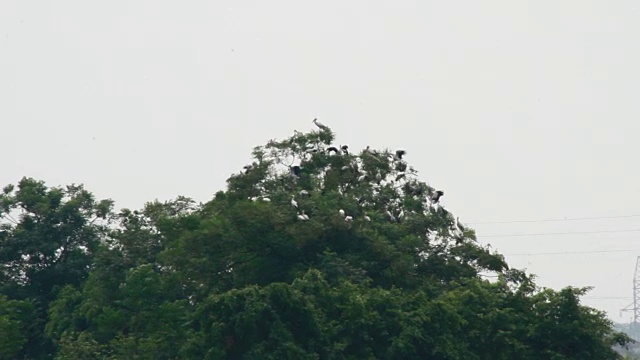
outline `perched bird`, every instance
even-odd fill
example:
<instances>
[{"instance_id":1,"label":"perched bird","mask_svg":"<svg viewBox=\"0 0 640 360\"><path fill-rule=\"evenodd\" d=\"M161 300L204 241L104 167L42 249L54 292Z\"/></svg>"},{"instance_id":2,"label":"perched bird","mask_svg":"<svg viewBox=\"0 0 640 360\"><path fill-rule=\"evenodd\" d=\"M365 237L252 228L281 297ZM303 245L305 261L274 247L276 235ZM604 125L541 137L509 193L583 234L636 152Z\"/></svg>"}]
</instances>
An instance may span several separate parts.
<instances>
[{"instance_id":1,"label":"perched bird","mask_svg":"<svg viewBox=\"0 0 640 360\"><path fill-rule=\"evenodd\" d=\"M463 225L459 222L459 217L456 217L455 222L455 227L462 233L464 233L465 229Z\"/></svg>"},{"instance_id":2,"label":"perched bird","mask_svg":"<svg viewBox=\"0 0 640 360\"><path fill-rule=\"evenodd\" d=\"M365 220L369 222L371 221L371 218L369 216L365 214L364 217Z\"/></svg>"},{"instance_id":3,"label":"perched bird","mask_svg":"<svg viewBox=\"0 0 640 360\"><path fill-rule=\"evenodd\" d=\"M245 170L244 174L245 173L246 175L249 171L253 169L253 165L246 165L243 167Z\"/></svg>"},{"instance_id":4,"label":"perched bird","mask_svg":"<svg viewBox=\"0 0 640 360\"><path fill-rule=\"evenodd\" d=\"M309 196L309 192L306 190L302 190L298 193L302 196Z\"/></svg>"},{"instance_id":5,"label":"perched bird","mask_svg":"<svg viewBox=\"0 0 640 360\"><path fill-rule=\"evenodd\" d=\"M440 198L440 197L444 195L444 192L440 190L438 190L431 195L431 199L434 203L438 203Z\"/></svg>"},{"instance_id":6,"label":"perched bird","mask_svg":"<svg viewBox=\"0 0 640 360\"><path fill-rule=\"evenodd\" d=\"M346 145L342 145L341 148L342 151L344 155L348 154L348 146Z\"/></svg>"},{"instance_id":7,"label":"perched bird","mask_svg":"<svg viewBox=\"0 0 640 360\"><path fill-rule=\"evenodd\" d=\"M345 221L350 222L348 221L353 221L353 217L351 216L346 216L345 219Z\"/></svg>"},{"instance_id":8,"label":"perched bird","mask_svg":"<svg viewBox=\"0 0 640 360\"><path fill-rule=\"evenodd\" d=\"M396 177L396 181L398 181L405 177L407 175L403 172L399 173L398 174Z\"/></svg>"},{"instance_id":9,"label":"perched bird","mask_svg":"<svg viewBox=\"0 0 640 360\"><path fill-rule=\"evenodd\" d=\"M305 214L305 212L303 211L297 215L297 218L300 220L304 221L309 220L309 216Z\"/></svg>"},{"instance_id":10,"label":"perched bird","mask_svg":"<svg viewBox=\"0 0 640 360\"><path fill-rule=\"evenodd\" d=\"M345 211L342 209L341 210L340 208L339 213L342 217L345 217Z\"/></svg>"},{"instance_id":11,"label":"perched bird","mask_svg":"<svg viewBox=\"0 0 640 360\"><path fill-rule=\"evenodd\" d=\"M357 180L360 182L364 181L365 180L367 176L366 174L363 174L359 176Z\"/></svg>"},{"instance_id":12,"label":"perched bird","mask_svg":"<svg viewBox=\"0 0 640 360\"><path fill-rule=\"evenodd\" d=\"M391 221L395 222L396 220L396 219L393 215L389 210L386 210L385 212Z\"/></svg>"},{"instance_id":13,"label":"perched bird","mask_svg":"<svg viewBox=\"0 0 640 360\"><path fill-rule=\"evenodd\" d=\"M346 165L342 167L341 170L345 171L350 169L350 166Z\"/></svg>"},{"instance_id":14,"label":"perched bird","mask_svg":"<svg viewBox=\"0 0 640 360\"><path fill-rule=\"evenodd\" d=\"M379 182L382 178L382 176L380 172L379 171L376 175L376 178Z\"/></svg>"},{"instance_id":15,"label":"perched bird","mask_svg":"<svg viewBox=\"0 0 640 360\"><path fill-rule=\"evenodd\" d=\"M271 199L267 197L263 197L262 200L262 201L266 202L270 202L271 200Z\"/></svg>"},{"instance_id":16,"label":"perched bird","mask_svg":"<svg viewBox=\"0 0 640 360\"><path fill-rule=\"evenodd\" d=\"M402 220L404 218L404 214L405 215L403 210L402 209L398 216L398 220Z\"/></svg>"},{"instance_id":17,"label":"perched bird","mask_svg":"<svg viewBox=\"0 0 640 360\"><path fill-rule=\"evenodd\" d=\"M250 197L249 199L252 201L255 201L259 198L255 197Z\"/></svg>"},{"instance_id":18,"label":"perched bird","mask_svg":"<svg viewBox=\"0 0 640 360\"><path fill-rule=\"evenodd\" d=\"M339 151L336 147L332 146L328 148L327 147L326 152L329 153L334 152L336 154L340 153L339 152Z\"/></svg>"},{"instance_id":19,"label":"perched bird","mask_svg":"<svg viewBox=\"0 0 640 360\"><path fill-rule=\"evenodd\" d=\"M296 176L300 176L301 168L300 166L296 165L292 166L290 166L291 173Z\"/></svg>"},{"instance_id":20,"label":"perched bird","mask_svg":"<svg viewBox=\"0 0 640 360\"><path fill-rule=\"evenodd\" d=\"M328 128L327 126L317 121L317 118L315 118L312 122L319 128L322 130L327 130Z\"/></svg>"},{"instance_id":21,"label":"perched bird","mask_svg":"<svg viewBox=\"0 0 640 360\"><path fill-rule=\"evenodd\" d=\"M296 200L294 199L294 195L292 195L291 198L291 205L296 208L298 208L298 204Z\"/></svg>"},{"instance_id":22,"label":"perched bird","mask_svg":"<svg viewBox=\"0 0 640 360\"><path fill-rule=\"evenodd\" d=\"M395 152L395 156L394 158L398 160L402 160L402 158L406 153L406 151L404 150L398 150Z\"/></svg>"}]
</instances>

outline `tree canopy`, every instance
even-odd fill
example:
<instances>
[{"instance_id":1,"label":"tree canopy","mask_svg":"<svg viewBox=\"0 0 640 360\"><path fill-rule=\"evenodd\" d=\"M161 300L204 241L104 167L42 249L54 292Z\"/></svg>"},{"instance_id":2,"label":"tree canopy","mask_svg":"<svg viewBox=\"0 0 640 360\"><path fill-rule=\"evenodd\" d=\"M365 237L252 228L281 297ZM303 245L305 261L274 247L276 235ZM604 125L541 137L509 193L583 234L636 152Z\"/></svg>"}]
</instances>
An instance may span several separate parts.
<instances>
[{"instance_id":1,"label":"tree canopy","mask_svg":"<svg viewBox=\"0 0 640 360\"><path fill-rule=\"evenodd\" d=\"M336 135L326 126L253 148L253 162L229 177L227 188L203 204L186 197L147 203L142 209L114 211L112 200L98 200L82 186L48 187L43 181L27 178L2 190L0 207L0 359L345 359L620 359L613 346L625 346L631 339L615 331L603 312L581 305L580 298L589 288L544 289L537 286L533 275L508 266L503 256L478 242L475 232L440 204L443 192L420 180L405 151L364 149L359 152L333 145Z\"/></svg>"}]
</instances>

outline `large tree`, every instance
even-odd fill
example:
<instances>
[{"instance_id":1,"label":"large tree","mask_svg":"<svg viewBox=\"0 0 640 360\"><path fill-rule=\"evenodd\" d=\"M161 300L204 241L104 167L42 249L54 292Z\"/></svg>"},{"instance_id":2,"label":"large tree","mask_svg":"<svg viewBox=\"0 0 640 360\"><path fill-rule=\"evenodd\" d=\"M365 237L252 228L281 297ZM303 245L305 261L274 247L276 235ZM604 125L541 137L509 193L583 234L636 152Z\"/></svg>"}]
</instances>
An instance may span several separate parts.
<instances>
[{"instance_id":1,"label":"large tree","mask_svg":"<svg viewBox=\"0 0 640 360\"><path fill-rule=\"evenodd\" d=\"M357 153L348 148L332 147L336 137L327 126L254 148L253 161L228 179L228 188L203 205L186 198L148 204L141 211L122 210L114 219L104 240L77 247L84 250L69 254L68 264L85 263L83 276L57 282L56 298L49 306L45 335L56 345L56 358L129 359L536 359L617 359L612 345L624 345L629 339L614 331L603 313L580 304L580 297L587 289L568 288L557 291L536 287L533 276L507 266L504 257L479 243L473 230L465 226L439 202L442 193L420 180L403 151L365 149ZM20 319L14 316L8 326L18 347L24 339ZM20 239L22 218L6 230L11 239ZM25 280L9 266L5 274L19 287ZM84 239L98 239L96 229L90 227ZM493 274L495 281L488 281L485 274ZM23 263L14 269L30 268Z\"/></svg>"}]
</instances>

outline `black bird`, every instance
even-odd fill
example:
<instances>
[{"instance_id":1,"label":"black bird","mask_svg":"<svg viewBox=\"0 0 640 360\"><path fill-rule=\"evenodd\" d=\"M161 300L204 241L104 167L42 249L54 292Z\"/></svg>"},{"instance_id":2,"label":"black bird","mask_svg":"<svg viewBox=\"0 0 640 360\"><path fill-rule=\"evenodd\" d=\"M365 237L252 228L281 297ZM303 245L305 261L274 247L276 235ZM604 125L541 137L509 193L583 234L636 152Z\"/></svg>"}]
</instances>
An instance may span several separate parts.
<instances>
[{"instance_id":1,"label":"black bird","mask_svg":"<svg viewBox=\"0 0 640 360\"><path fill-rule=\"evenodd\" d=\"M253 165L246 165L243 167L245 170L245 174L246 174L253 169Z\"/></svg>"},{"instance_id":2,"label":"black bird","mask_svg":"<svg viewBox=\"0 0 640 360\"><path fill-rule=\"evenodd\" d=\"M395 153L395 158L399 160L402 160L402 158L406 153L406 151L404 150L397 150Z\"/></svg>"},{"instance_id":3,"label":"black bird","mask_svg":"<svg viewBox=\"0 0 640 360\"><path fill-rule=\"evenodd\" d=\"M346 145L342 145L341 148L342 151L345 155L348 154L348 146Z\"/></svg>"},{"instance_id":4,"label":"black bird","mask_svg":"<svg viewBox=\"0 0 640 360\"><path fill-rule=\"evenodd\" d=\"M440 198L440 197L444 195L444 192L440 190L438 190L431 195L431 199L434 203L438 203Z\"/></svg>"},{"instance_id":5,"label":"black bird","mask_svg":"<svg viewBox=\"0 0 640 360\"><path fill-rule=\"evenodd\" d=\"M296 165L290 167L291 173L296 176L300 176L301 168L300 166Z\"/></svg>"},{"instance_id":6,"label":"black bird","mask_svg":"<svg viewBox=\"0 0 640 360\"><path fill-rule=\"evenodd\" d=\"M327 148L326 152L329 153L333 151L334 152L337 154L339 153L339 151L336 147L330 146L332 147Z\"/></svg>"}]
</instances>

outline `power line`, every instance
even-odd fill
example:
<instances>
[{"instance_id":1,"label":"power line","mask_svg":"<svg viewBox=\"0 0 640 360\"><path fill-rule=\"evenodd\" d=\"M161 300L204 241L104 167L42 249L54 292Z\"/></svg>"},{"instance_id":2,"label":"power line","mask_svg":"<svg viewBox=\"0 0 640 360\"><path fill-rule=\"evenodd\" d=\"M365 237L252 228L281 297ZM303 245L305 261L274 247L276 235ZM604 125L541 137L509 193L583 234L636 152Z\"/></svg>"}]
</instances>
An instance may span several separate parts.
<instances>
[{"instance_id":1,"label":"power line","mask_svg":"<svg viewBox=\"0 0 640 360\"><path fill-rule=\"evenodd\" d=\"M640 217L640 214L632 214L634 215L611 216L589 217L563 218L549 219L527 220L500 221L473 222L466 223L475 225L480 224L498 224L521 223L526 223L549 222L576 221L587 220L612 219L627 218Z\"/></svg>"},{"instance_id":2,"label":"power line","mask_svg":"<svg viewBox=\"0 0 640 360\"><path fill-rule=\"evenodd\" d=\"M528 253L506 254L502 254L505 256L527 256L550 255L562 255L581 254L604 253L608 253L631 252L640 252L640 249L621 249L619 250L605 250L583 251L571 251L557 252L535 253Z\"/></svg>"},{"instance_id":3,"label":"power line","mask_svg":"<svg viewBox=\"0 0 640 360\"><path fill-rule=\"evenodd\" d=\"M610 230L588 231L559 232L537 233L506 234L488 235L479 236L482 238L511 237L528 236L538 236L559 235L582 234L588 234L611 233L634 232L640 231L640 229L627 229L625 230Z\"/></svg>"}]
</instances>

